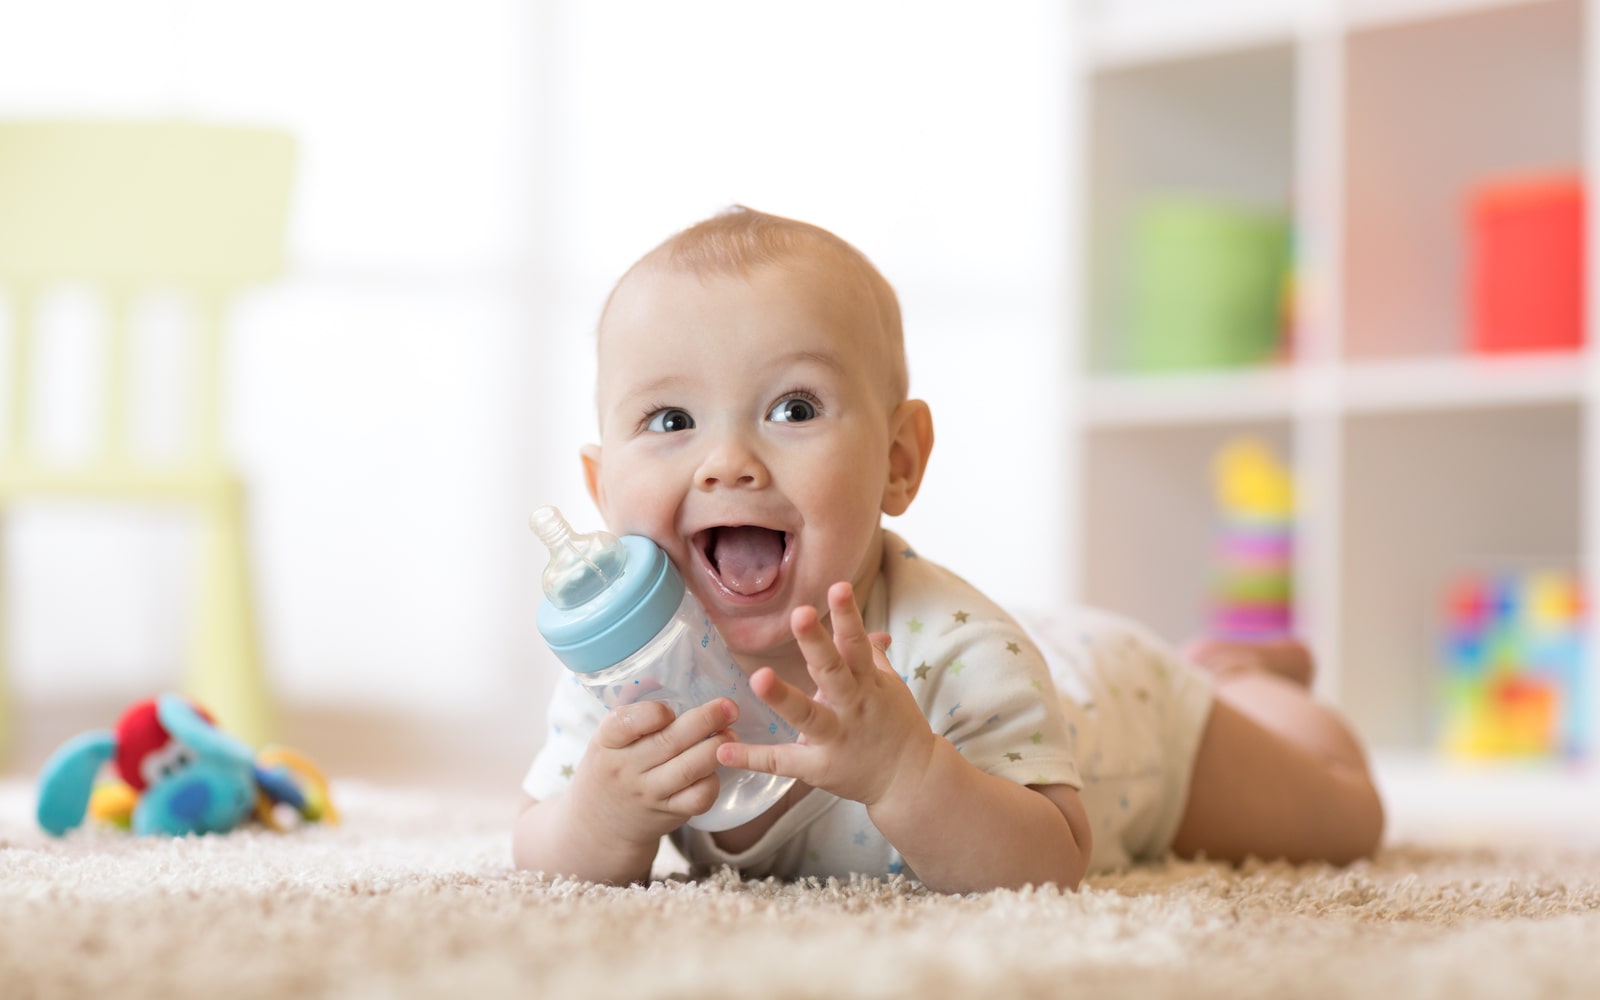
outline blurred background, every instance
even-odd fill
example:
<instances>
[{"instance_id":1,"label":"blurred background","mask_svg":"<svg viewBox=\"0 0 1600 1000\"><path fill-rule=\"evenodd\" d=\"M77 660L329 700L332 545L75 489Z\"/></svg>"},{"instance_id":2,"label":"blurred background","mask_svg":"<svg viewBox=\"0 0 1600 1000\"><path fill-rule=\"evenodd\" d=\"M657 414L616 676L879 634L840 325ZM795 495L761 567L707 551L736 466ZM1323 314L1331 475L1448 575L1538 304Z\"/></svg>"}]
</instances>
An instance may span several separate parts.
<instances>
[{"instance_id":1,"label":"blurred background","mask_svg":"<svg viewBox=\"0 0 1600 1000\"><path fill-rule=\"evenodd\" d=\"M1011 0L1004 2L641 0L67 1L0 6L0 122L66 118L205 122L283 130L295 143L284 267L235 301L225 344L223 450L242 480L260 672L281 732L339 774L438 778L512 789L539 741L547 687L560 673L532 626L544 554L524 525L531 508L554 502L580 527L599 521L582 488L576 450L593 437L593 320L616 275L668 233L737 202L833 228L874 260L902 296L914 393L932 403L939 442L922 496L895 528L1010 607L1045 608L1080 599L1130 613L1174 640L1205 631L1302 634L1322 660L1318 691L1348 711L1395 789L1440 788L1469 804L1491 787L1547 817L1596 796L1592 746L1600 699L1584 642L1593 614L1583 580L1598 556L1600 368L1584 345L1596 24L1586 0ZM107 724L123 703L177 684L195 603L195 519L160 506L13 502L4 509L3 647L18 770L81 727ZM92 300L68 283L37 295L30 412L42 457L67 463L88 448L105 344ZM158 300L139 315L131 433L157 453L185 418L165 383L182 367L179 327Z\"/></svg>"},{"instance_id":2,"label":"blurred background","mask_svg":"<svg viewBox=\"0 0 1600 1000\"><path fill-rule=\"evenodd\" d=\"M247 484L250 553L263 674L303 748L391 739L394 754L461 753L458 735L479 741L481 765L513 784L540 739L545 688L556 673L532 626L543 552L525 526L532 507L555 502L579 525L598 523L582 486L577 448L594 437L591 329L609 285L633 260L671 232L736 201L822 223L863 248L902 294L916 389L938 412L939 455L924 499L903 529L998 592L1025 596L1036 579L1057 587L1058 567L1019 551L1010 526L1030 522L1054 534L1052 473L1037 468L1059 434L1060 381L1050 376L1062 312L1064 16L1054 3L959 3L521 2L513 0L300 3L71 0L0 5L0 118L157 118L285 128L297 143L285 273L248 291L234 306L226 354L226 449ZM123 703L176 684L195 595L193 520L180 511L77 502L14 504L5 520L5 662L26 759L84 725L107 725ZM45 455L65 462L82 449L103 366L93 306L65 286L40 304L33 428ZM174 417L160 381L176 362L154 316L133 419L156 446Z\"/></svg>"}]
</instances>

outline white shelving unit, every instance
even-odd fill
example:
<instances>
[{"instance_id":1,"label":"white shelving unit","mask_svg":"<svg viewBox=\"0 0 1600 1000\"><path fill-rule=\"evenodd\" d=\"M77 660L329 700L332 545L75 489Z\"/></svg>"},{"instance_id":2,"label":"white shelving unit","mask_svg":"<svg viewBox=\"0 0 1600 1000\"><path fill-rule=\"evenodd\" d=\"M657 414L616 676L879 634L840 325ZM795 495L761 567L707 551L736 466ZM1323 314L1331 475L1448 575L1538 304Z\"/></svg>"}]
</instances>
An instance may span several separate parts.
<instances>
[{"instance_id":1,"label":"white shelving unit","mask_svg":"<svg viewBox=\"0 0 1600 1000\"><path fill-rule=\"evenodd\" d=\"M1437 600L1447 579L1463 570L1555 565L1600 576L1600 350L1484 358L1467 349L1465 194L1475 183L1509 173L1565 169L1600 175L1600 9L1586 0L1104 0L1080 5L1082 165L1074 244L1085 268L1069 353L1074 360L1068 450L1082 495L1073 532L1080 599L1130 611L1173 637L1199 632L1207 618L1215 517L1208 463L1222 442L1244 432L1263 437L1294 465L1297 489L1296 623L1321 658L1320 692L1340 704L1380 755L1425 759L1431 741ZM1155 375L1118 368L1127 326L1117 288L1129 212L1143 197L1172 189L1281 206L1294 217L1297 295L1293 358L1262 367ZM1600 683L1590 683L1591 733L1600 733ZM1600 786L1593 753L1579 781ZM1589 254L1589 288L1600 287L1600 263Z\"/></svg>"}]
</instances>

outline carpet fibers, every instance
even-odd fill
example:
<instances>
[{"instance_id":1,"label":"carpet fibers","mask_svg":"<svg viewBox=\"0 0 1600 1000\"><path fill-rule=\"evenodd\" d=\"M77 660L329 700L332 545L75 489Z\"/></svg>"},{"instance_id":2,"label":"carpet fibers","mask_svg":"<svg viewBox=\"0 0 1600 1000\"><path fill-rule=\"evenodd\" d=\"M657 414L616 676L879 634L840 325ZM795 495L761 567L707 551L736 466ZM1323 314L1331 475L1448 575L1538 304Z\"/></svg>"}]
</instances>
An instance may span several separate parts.
<instances>
[{"instance_id":1,"label":"carpet fibers","mask_svg":"<svg viewBox=\"0 0 1600 1000\"><path fill-rule=\"evenodd\" d=\"M1600 995L1600 849L1523 847L1492 850L1402 843L1347 869L1175 862L1090 880L1078 894L1047 890L940 896L899 880L784 884L722 875L698 882L669 878L646 887L608 888L513 872L508 863L509 801L358 784L335 789L346 821L280 835L254 829L205 838L141 839L99 829L52 840L31 825L31 788L0 783L0 997L522 996L587 998L1136 996L1141 997L1591 997Z\"/></svg>"}]
</instances>

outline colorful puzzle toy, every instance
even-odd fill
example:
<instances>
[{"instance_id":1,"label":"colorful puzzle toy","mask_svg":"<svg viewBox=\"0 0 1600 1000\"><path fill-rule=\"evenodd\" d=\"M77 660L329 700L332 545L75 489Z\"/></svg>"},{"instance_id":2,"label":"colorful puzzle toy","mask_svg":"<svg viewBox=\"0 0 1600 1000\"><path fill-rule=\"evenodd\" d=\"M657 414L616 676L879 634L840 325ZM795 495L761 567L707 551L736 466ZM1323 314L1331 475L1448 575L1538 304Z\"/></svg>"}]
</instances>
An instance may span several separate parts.
<instances>
[{"instance_id":1,"label":"colorful puzzle toy","mask_svg":"<svg viewBox=\"0 0 1600 1000\"><path fill-rule=\"evenodd\" d=\"M1584 714L1585 683L1584 592L1579 580L1569 572L1544 571L1527 573L1471 574L1456 580L1446 593L1442 639L1444 671L1438 728L1438 745L1449 754L1468 758L1571 757L1581 754L1590 742Z\"/></svg>"}]
</instances>

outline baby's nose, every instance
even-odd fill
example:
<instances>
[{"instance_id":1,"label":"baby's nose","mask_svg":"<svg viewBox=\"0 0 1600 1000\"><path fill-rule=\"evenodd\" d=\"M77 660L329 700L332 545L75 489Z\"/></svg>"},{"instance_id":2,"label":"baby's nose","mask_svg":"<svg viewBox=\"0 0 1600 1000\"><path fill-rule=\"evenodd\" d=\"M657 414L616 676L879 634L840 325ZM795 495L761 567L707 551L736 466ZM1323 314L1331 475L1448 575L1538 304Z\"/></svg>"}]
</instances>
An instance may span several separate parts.
<instances>
[{"instance_id":1,"label":"baby's nose","mask_svg":"<svg viewBox=\"0 0 1600 1000\"><path fill-rule=\"evenodd\" d=\"M757 451L741 438L734 434L713 442L701 463L698 473L699 488L708 489L723 487L762 488L769 484L770 478L766 467Z\"/></svg>"}]
</instances>

